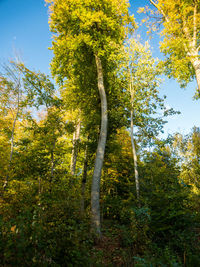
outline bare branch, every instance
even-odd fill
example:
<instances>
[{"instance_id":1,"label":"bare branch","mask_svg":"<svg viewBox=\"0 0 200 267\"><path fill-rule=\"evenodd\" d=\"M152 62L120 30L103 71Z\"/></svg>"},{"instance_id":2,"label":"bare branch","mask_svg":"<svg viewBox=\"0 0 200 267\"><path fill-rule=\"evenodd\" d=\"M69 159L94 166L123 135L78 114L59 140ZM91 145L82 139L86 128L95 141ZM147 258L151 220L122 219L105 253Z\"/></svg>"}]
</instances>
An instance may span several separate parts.
<instances>
[{"instance_id":1,"label":"bare branch","mask_svg":"<svg viewBox=\"0 0 200 267\"><path fill-rule=\"evenodd\" d=\"M164 12L163 9L160 8L157 3L156 4L153 0L149 0L151 4L155 6L156 7L159 12L160 10L160 12L166 21L169 23L169 20L167 16Z\"/></svg>"}]
</instances>

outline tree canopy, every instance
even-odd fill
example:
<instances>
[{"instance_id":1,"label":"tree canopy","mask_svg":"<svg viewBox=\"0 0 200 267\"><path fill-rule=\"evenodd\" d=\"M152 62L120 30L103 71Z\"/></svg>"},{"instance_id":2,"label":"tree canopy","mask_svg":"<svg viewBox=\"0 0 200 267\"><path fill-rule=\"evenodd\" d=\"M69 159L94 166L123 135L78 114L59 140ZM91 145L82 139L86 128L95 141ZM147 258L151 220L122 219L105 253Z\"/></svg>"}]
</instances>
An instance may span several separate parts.
<instances>
[{"instance_id":1,"label":"tree canopy","mask_svg":"<svg viewBox=\"0 0 200 267\"><path fill-rule=\"evenodd\" d=\"M183 87L196 76L198 83L199 59L199 1L176 1L150 0L151 7L144 7L140 11L146 12L145 19L157 26L160 22L163 39L160 46L165 55L165 61L155 58L151 42L137 36L137 25L128 0L45 0L49 8L49 24L53 35L52 48L54 54L51 64L52 77L19 61L11 60L0 66L0 250L0 266L7 266L192 266L198 266L200 261L200 197L200 130L197 124L187 135L179 131L170 135L163 131L169 117L180 113L169 106L161 87L165 75L176 78Z\"/></svg>"}]
</instances>

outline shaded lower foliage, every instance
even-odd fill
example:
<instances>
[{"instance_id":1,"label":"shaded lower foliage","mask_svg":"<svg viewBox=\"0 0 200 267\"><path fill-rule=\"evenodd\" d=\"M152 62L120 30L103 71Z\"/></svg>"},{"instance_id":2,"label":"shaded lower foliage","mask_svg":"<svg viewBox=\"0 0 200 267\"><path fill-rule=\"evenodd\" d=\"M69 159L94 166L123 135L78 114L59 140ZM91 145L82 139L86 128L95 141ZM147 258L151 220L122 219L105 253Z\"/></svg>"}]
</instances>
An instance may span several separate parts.
<instances>
[{"instance_id":1,"label":"shaded lower foliage","mask_svg":"<svg viewBox=\"0 0 200 267\"><path fill-rule=\"evenodd\" d=\"M42 177L27 178L11 180L6 190L1 191L0 224L1 229L0 238L0 266L7 266L145 266L197 266L200 261L200 245L199 241L200 231L200 217L194 200L198 196L194 197L190 186L180 180L180 171L175 159L166 151L158 150L148 154L139 163L139 168L141 188L141 203L139 207L136 198L135 183L133 175L133 165L131 165L131 155L124 150L125 155L113 152L107 157L102 179L101 199L102 239L98 243L90 233L90 192L91 178L90 165L87 180L85 194L85 212L81 213L81 175L73 177L62 172L56 173L52 181Z\"/></svg>"}]
</instances>

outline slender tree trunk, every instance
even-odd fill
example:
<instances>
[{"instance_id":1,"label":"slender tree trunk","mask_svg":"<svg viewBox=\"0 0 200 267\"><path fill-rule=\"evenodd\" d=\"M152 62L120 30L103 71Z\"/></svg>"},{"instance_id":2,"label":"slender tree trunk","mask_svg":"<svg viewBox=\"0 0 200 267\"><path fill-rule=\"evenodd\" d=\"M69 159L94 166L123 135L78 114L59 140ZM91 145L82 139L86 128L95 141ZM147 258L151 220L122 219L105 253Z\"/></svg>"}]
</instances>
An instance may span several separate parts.
<instances>
[{"instance_id":1,"label":"slender tree trunk","mask_svg":"<svg viewBox=\"0 0 200 267\"><path fill-rule=\"evenodd\" d=\"M88 145L86 145L84 159L84 163L83 174L82 178L81 193L81 213L82 217L84 215L85 205L85 188L87 179L87 175L88 159Z\"/></svg>"},{"instance_id":2,"label":"slender tree trunk","mask_svg":"<svg viewBox=\"0 0 200 267\"><path fill-rule=\"evenodd\" d=\"M200 60L198 59L194 59L196 60L191 60L192 62L193 68L194 66L196 80L197 82L197 86L198 86L197 90L199 94L200 97Z\"/></svg>"},{"instance_id":3,"label":"slender tree trunk","mask_svg":"<svg viewBox=\"0 0 200 267\"><path fill-rule=\"evenodd\" d=\"M157 3L152 0L149 0L152 5L154 5L154 7L155 7L160 11L162 15L165 19L168 23L169 21L169 20L167 16L161 8L159 8L157 4L155 4Z\"/></svg>"},{"instance_id":4,"label":"slender tree trunk","mask_svg":"<svg viewBox=\"0 0 200 267\"><path fill-rule=\"evenodd\" d=\"M137 156L134 142L133 129L133 110L131 110L131 137L132 151L133 155L134 167L135 176L136 190L137 198L139 202L140 195L139 182L138 166L137 163Z\"/></svg>"},{"instance_id":5,"label":"slender tree trunk","mask_svg":"<svg viewBox=\"0 0 200 267\"><path fill-rule=\"evenodd\" d=\"M16 115L15 115L12 127L11 137L10 141L11 143L11 147L9 161L8 169L5 181L4 182L4 186L3 184L4 191L6 188L8 183L11 167L12 160L14 148L14 136L16 124L18 118L19 112L20 95L20 83L16 86L18 87L17 104L17 108Z\"/></svg>"},{"instance_id":6,"label":"slender tree trunk","mask_svg":"<svg viewBox=\"0 0 200 267\"><path fill-rule=\"evenodd\" d=\"M74 176L75 175L76 165L77 158L78 152L78 143L80 138L80 134L81 122L79 118L78 123L76 126L76 128L73 134L73 144L71 160L70 170L72 175Z\"/></svg>"},{"instance_id":7,"label":"slender tree trunk","mask_svg":"<svg viewBox=\"0 0 200 267\"><path fill-rule=\"evenodd\" d=\"M133 131L134 124L133 123L133 109L134 93L135 93L134 91L132 79L132 74L131 77L130 87L131 103L131 141L132 147L133 159L134 165L135 179L136 189L137 199L140 207L140 196L139 179L138 167L137 160L137 155L135 147Z\"/></svg>"},{"instance_id":8,"label":"slender tree trunk","mask_svg":"<svg viewBox=\"0 0 200 267\"><path fill-rule=\"evenodd\" d=\"M95 57L97 70L98 82L98 88L100 96L101 102L101 127L97 150L96 155L95 164L92 183L91 196L91 221L92 229L96 235L100 238L101 234L100 219L100 184L101 174L104 158L105 149L107 136L107 127L108 123L107 106L107 100L104 85L103 77L103 73L101 60L96 54Z\"/></svg>"},{"instance_id":9,"label":"slender tree trunk","mask_svg":"<svg viewBox=\"0 0 200 267\"><path fill-rule=\"evenodd\" d=\"M197 89L199 95L200 97L200 68L199 51L199 45L197 39L198 30L197 29L197 15L198 17L197 10L197 3L194 1L193 17L193 31L192 42L191 40L189 44L190 46L192 58L191 56L191 62L194 68L195 72L196 79L198 88Z\"/></svg>"},{"instance_id":10,"label":"slender tree trunk","mask_svg":"<svg viewBox=\"0 0 200 267\"><path fill-rule=\"evenodd\" d=\"M189 41L189 45L188 48L185 44L185 50L193 67L195 72L195 76L197 83L197 90L200 97L200 66L199 53L199 49L197 48L196 47L195 41L191 41L190 43ZM187 28L185 26L184 31L184 32L187 38L189 39L190 36Z\"/></svg>"}]
</instances>

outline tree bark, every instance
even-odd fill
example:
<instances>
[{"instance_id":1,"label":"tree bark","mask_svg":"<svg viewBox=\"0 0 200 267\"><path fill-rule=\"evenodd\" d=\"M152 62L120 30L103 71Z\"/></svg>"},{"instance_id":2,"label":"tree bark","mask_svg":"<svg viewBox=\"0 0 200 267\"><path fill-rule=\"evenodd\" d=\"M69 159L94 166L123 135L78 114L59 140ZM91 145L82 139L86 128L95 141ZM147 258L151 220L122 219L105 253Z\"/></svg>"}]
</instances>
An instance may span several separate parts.
<instances>
[{"instance_id":1,"label":"tree bark","mask_svg":"<svg viewBox=\"0 0 200 267\"><path fill-rule=\"evenodd\" d=\"M91 224L93 232L100 238L101 237L100 216L100 182L102 169L104 158L105 149L107 136L107 127L108 123L107 106L107 99L104 86L103 73L101 60L96 54L95 57L97 70L98 88L100 96L101 102L101 127L97 150L96 155L95 164L92 182L91 197Z\"/></svg>"},{"instance_id":2,"label":"tree bark","mask_svg":"<svg viewBox=\"0 0 200 267\"><path fill-rule=\"evenodd\" d=\"M169 22L169 20L167 16L161 8L160 9L156 2L152 1L154 0L149 0L151 4L155 6L160 12L167 22Z\"/></svg>"},{"instance_id":3,"label":"tree bark","mask_svg":"<svg viewBox=\"0 0 200 267\"><path fill-rule=\"evenodd\" d=\"M199 47L197 47L196 32L196 24L195 19L196 21L196 16L195 14L194 23L194 31L192 41L189 41L189 44L187 48L185 45L185 49L188 57L193 67L195 72L195 76L197 83L197 90L200 97L200 68L199 51ZM190 38L189 31L187 27L184 27L184 32L187 39L190 40Z\"/></svg>"},{"instance_id":4,"label":"tree bark","mask_svg":"<svg viewBox=\"0 0 200 267\"><path fill-rule=\"evenodd\" d=\"M133 129L133 110L131 110L131 137L132 151L133 155L134 167L135 177L136 191L138 202L140 198L139 180L138 167L137 160L137 156L134 142Z\"/></svg>"},{"instance_id":5,"label":"tree bark","mask_svg":"<svg viewBox=\"0 0 200 267\"><path fill-rule=\"evenodd\" d=\"M135 177L136 191L137 198L139 206L140 206L140 196L139 179L138 167L137 160L137 155L135 147L133 131L134 124L133 121L133 111L134 107L133 106L134 96L135 90L134 92L132 77L131 72L130 74L131 78L130 85L131 105L131 122L130 120L131 126L131 138L132 150L134 166Z\"/></svg>"},{"instance_id":6,"label":"tree bark","mask_svg":"<svg viewBox=\"0 0 200 267\"><path fill-rule=\"evenodd\" d=\"M72 150L71 161L70 170L72 175L74 176L75 174L76 168L76 164L78 152L78 143L80 138L80 134L81 122L79 118L77 125L76 124L76 128L73 134L73 146Z\"/></svg>"},{"instance_id":7,"label":"tree bark","mask_svg":"<svg viewBox=\"0 0 200 267\"><path fill-rule=\"evenodd\" d=\"M197 83L198 88L197 89L197 90L200 97L200 60L198 59L194 59L196 60L191 60L193 66L195 71L195 75Z\"/></svg>"}]
</instances>

